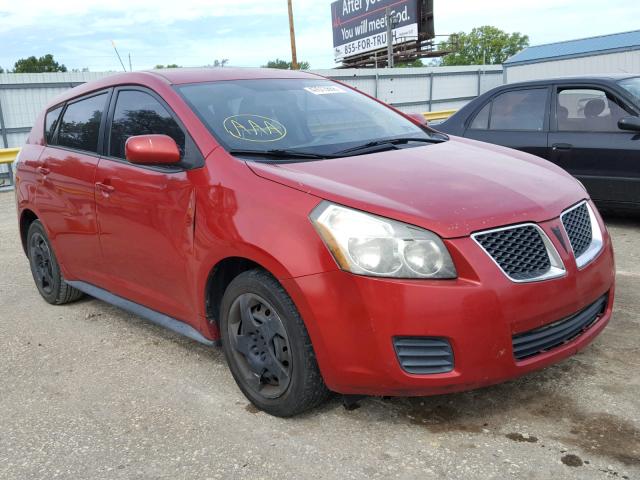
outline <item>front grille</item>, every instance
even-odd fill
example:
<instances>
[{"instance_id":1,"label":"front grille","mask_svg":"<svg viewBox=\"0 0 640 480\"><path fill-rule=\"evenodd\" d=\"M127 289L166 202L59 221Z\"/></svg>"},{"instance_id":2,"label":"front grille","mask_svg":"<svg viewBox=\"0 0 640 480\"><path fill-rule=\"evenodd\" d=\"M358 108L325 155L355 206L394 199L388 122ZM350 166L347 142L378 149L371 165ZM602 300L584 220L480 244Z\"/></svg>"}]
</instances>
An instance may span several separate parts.
<instances>
[{"instance_id":1,"label":"front grille","mask_svg":"<svg viewBox=\"0 0 640 480\"><path fill-rule=\"evenodd\" d=\"M566 343L577 337L592 325L604 312L606 308L608 296L605 295L583 310L569 317L549 325L516 335L512 337L514 357L518 360L522 360L550 350Z\"/></svg>"},{"instance_id":2,"label":"front grille","mask_svg":"<svg viewBox=\"0 0 640 480\"><path fill-rule=\"evenodd\" d=\"M586 203L582 204L572 209L565 212L562 216L562 222L571 244L576 259L586 252L591 243L593 238L593 234L590 216Z\"/></svg>"},{"instance_id":3,"label":"front grille","mask_svg":"<svg viewBox=\"0 0 640 480\"><path fill-rule=\"evenodd\" d=\"M476 234L473 237L495 261L506 274L510 278L517 281L524 281L536 279L544 276L551 270L551 263L545 244L537 227L533 225L521 225L513 227Z\"/></svg>"},{"instance_id":4,"label":"front grille","mask_svg":"<svg viewBox=\"0 0 640 480\"><path fill-rule=\"evenodd\" d=\"M454 367L454 363L453 352L450 344L446 339L427 337L397 337L392 340L400 364L405 371L412 374L429 374L446 373L452 371Z\"/></svg>"}]
</instances>

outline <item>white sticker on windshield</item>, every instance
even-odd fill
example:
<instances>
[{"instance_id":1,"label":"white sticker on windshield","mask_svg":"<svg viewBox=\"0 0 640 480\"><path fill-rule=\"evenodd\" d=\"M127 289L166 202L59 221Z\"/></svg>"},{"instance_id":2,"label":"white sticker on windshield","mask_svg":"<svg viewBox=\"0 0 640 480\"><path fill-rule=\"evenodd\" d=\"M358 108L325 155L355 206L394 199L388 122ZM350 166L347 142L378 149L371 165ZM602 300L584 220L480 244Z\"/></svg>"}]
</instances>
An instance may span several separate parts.
<instances>
[{"instance_id":1,"label":"white sticker on windshield","mask_svg":"<svg viewBox=\"0 0 640 480\"><path fill-rule=\"evenodd\" d=\"M341 93L346 93L345 90L337 86L315 86L313 87L304 87L305 90L316 95L323 95Z\"/></svg>"}]
</instances>

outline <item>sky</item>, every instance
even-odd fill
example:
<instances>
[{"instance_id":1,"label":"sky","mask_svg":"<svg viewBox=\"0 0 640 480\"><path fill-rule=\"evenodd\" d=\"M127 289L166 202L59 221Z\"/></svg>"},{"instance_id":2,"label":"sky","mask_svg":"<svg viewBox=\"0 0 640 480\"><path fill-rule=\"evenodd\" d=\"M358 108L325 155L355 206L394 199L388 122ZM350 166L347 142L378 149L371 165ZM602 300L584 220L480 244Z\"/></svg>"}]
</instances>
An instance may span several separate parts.
<instances>
[{"instance_id":1,"label":"sky","mask_svg":"<svg viewBox=\"0 0 640 480\"><path fill-rule=\"evenodd\" d=\"M134 70L151 68L157 64L177 64L181 66L200 66L214 63L215 59L227 58L232 66L260 66L275 58L290 59L287 0L85 0L80 2L68 0L0 0L0 67L11 68L18 58L49 53L69 68L88 68L92 71L114 71L122 68L113 50L112 39L126 62L130 53ZM444 35L484 25L492 25L507 31L528 34L533 45L639 29L640 3L627 0L435 0L436 35ZM298 59L310 62L312 68L334 68L331 27L330 0L293 0L298 53Z\"/></svg>"}]
</instances>

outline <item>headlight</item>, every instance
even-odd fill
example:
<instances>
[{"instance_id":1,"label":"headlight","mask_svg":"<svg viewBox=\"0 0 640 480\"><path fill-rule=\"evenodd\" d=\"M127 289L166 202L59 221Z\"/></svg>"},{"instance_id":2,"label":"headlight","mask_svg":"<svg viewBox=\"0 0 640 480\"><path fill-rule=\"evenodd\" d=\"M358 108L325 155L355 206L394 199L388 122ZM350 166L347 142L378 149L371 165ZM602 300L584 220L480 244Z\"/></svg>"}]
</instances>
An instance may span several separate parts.
<instances>
[{"instance_id":1,"label":"headlight","mask_svg":"<svg viewBox=\"0 0 640 480\"><path fill-rule=\"evenodd\" d=\"M316 207L311 214L311 220L339 265L344 270L357 274L373 276L401 278L446 279L457 278L457 273L450 255L442 241L437 235L429 231L410 225L330 203L325 201Z\"/></svg>"}]
</instances>

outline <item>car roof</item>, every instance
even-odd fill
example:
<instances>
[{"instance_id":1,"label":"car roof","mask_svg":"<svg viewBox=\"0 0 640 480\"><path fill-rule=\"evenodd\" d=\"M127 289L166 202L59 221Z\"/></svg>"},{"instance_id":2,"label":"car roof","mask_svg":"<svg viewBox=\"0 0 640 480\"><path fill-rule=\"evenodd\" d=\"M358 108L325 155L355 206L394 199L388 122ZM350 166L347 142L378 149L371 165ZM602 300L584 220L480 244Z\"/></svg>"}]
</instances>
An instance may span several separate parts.
<instances>
[{"instance_id":1,"label":"car roof","mask_svg":"<svg viewBox=\"0 0 640 480\"><path fill-rule=\"evenodd\" d=\"M309 78L318 78L317 75L305 72L279 69L257 68L228 68L181 68L159 69L147 72L162 77L172 84L181 84L231 80L296 78L300 79Z\"/></svg>"},{"instance_id":2,"label":"car roof","mask_svg":"<svg viewBox=\"0 0 640 480\"><path fill-rule=\"evenodd\" d=\"M600 82L604 81L606 82L617 81L638 76L630 73L621 73L619 74L599 74L591 75L569 76L544 79L509 83L500 86L499 88L507 88L516 86L545 85L556 83L562 84L563 83L592 82Z\"/></svg>"},{"instance_id":3,"label":"car roof","mask_svg":"<svg viewBox=\"0 0 640 480\"><path fill-rule=\"evenodd\" d=\"M117 73L105 77L101 79L88 82L68 90L50 102L47 108L89 93L120 85L136 85L151 86L159 84L174 85L220 81L260 79L323 79L319 75L306 72L279 69L257 68L215 68L181 68L159 69L148 71Z\"/></svg>"}]
</instances>

